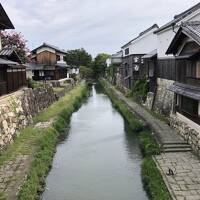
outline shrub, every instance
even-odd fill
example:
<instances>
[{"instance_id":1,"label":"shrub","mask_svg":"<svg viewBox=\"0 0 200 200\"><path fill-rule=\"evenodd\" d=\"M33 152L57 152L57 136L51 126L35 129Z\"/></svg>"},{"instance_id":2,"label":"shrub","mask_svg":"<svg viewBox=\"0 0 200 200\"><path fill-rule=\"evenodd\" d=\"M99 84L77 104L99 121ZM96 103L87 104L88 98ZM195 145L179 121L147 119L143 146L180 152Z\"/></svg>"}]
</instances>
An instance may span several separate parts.
<instances>
[{"instance_id":1,"label":"shrub","mask_svg":"<svg viewBox=\"0 0 200 200\"><path fill-rule=\"evenodd\" d=\"M140 102L141 103L145 101L147 96L148 90L148 83L146 78L142 78L144 79L140 79L135 82L133 86L133 89L132 94L136 101Z\"/></svg>"}]
</instances>

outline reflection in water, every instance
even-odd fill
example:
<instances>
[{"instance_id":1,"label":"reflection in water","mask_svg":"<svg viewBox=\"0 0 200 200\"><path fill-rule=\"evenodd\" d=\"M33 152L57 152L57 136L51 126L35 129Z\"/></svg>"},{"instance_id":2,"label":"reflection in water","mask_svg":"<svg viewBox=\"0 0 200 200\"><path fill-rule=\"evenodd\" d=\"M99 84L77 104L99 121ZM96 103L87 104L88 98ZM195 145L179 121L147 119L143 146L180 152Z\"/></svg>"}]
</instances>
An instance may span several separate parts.
<instances>
[{"instance_id":1,"label":"reflection in water","mask_svg":"<svg viewBox=\"0 0 200 200\"><path fill-rule=\"evenodd\" d=\"M73 114L70 125L69 138L57 147L57 152L54 157L53 166L46 180L46 191L42 194L41 199L46 200L132 200L146 200L147 198L146 194L142 186L140 174L140 166L142 157L138 145L138 141L134 133L130 130L120 114L113 108L111 102L98 85L96 85L92 90L91 95L86 103L81 108L79 111Z\"/></svg>"}]
</instances>

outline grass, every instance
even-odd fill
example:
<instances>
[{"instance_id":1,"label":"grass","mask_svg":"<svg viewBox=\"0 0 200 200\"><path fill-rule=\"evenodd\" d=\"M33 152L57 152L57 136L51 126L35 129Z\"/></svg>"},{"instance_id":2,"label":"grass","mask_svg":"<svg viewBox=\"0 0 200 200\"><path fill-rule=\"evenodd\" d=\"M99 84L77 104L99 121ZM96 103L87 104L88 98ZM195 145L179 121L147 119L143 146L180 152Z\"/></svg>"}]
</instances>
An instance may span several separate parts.
<instances>
[{"instance_id":1,"label":"grass","mask_svg":"<svg viewBox=\"0 0 200 200\"><path fill-rule=\"evenodd\" d=\"M53 104L49 107L41 112L39 115L34 118L34 122L43 122L47 121L52 118L53 118L59 114L60 113L61 113L64 108L68 107L69 113L72 109L73 111L73 105L72 105L75 100L77 103L81 101L82 97L80 94L84 91L86 90L84 85L79 85L79 86L69 92L68 93L68 94L63 97L60 98L57 102Z\"/></svg>"},{"instance_id":2,"label":"grass","mask_svg":"<svg viewBox=\"0 0 200 200\"><path fill-rule=\"evenodd\" d=\"M1 192L0 193L0 200L6 200L7 198L5 194Z\"/></svg>"},{"instance_id":3,"label":"grass","mask_svg":"<svg viewBox=\"0 0 200 200\"><path fill-rule=\"evenodd\" d=\"M136 132L138 132L143 130L143 123L136 118L136 116L133 116L133 113L129 111L129 109L127 107L121 100L117 99L112 88L108 87L106 81L102 80L100 80L100 84L103 86L105 91L110 98L113 104L120 112L127 121L128 121L130 128Z\"/></svg>"},{"instance_id":4,"label":"grass","mask_svg":"<svg viewBox=\"0 0 200 200\"><path fill-rule=\"evenodd\" d=\"M172 199L162 178L162 177L157 168L156 165L151 157L146 157L143 159L142 166L142 177L145 189L146 189L149 195L150 199L155 200L170 200Z\"/></svg>"},{"instance_id":5,"label":"grass","mask_svg":"<svg viewBox=\"0 0 200 200\"><path fill-rule=\"evenodd\" d=\"M39 149L36 154L26 181L20 190L19 195L19 200L30 199L28 200L38 199L40 193L44 187L46 174L47 174L51 165L56 145L58 141L58 138L63 138L67 133L68 126L71 115L75 110L79 108L83 99L87 94L87 87L82 85L77 87L58 101L51 106L36 117L36 121L45 121L53 117L57 119L56 120L51 127L50 127L42 133L43 137L38 140Z\"/></svg>"},{"instance_id":6,"label":"grass","mask_svg":"<svg viewBox=\"0 0 200 200\"><path fill-rule=\"evenodd\" d=\"M143 154L145 157L153 155L159 155L160 153L160 148L153 136L152 136L150 131L146 130L139 133L139 138L141 150Z\"/></svg>"},{"instance_id":7,"label":"grass","mask_svg":"<svg viewBox=\"0 0 200 200\"><path fill-rule=\"evenodd\" d=\"M20 136L17 138L16 138L12 145L9 146L6 150L6 151L1 152L0 161L0 166L2 166L6 161L10 160L20 154L24 154L28 155L33 154L34 151L37 146L37 140L44 136L41 134L41 130L34 128L32 127L34 126L29 126L22 130L21 129Z\"/></svg>"},{"instance_id":8,"label":"grass","mask_svg":"<svg viewBox=\"0 0 200 200\"><path fill-rule=\"evenodd\" d=\"M65 87L54 87L53 90L56 94L58 94L65 91Z\"/></svg>"},{"instance_id":9,"label":"grass","mask_svg":"<svg viewBox=\"0 0 200 200\"><path fill-rule=\"evenodd\" d=\"M29 199L27 200L39 199L39 193L43 190L45 182L45 178L51 166L52 161L55 150L56 145L59 140L59 138L63 138L67 133L69 123L71 115L75 110L79 108L84 98L88 95L88 90L86 85L79 85L72 90L63 97L53 104L48 108L40 113L34 120L35 124L37 122L47 121L50 119L54 118L54 123L48 128L44 130L34 128L34 124L23 129L20 133L19 137L16 138L12 145L10 145L6 151L2 152L0 159L0 165L3 165L6 161L11 160L20 154L33 156L31 157L34 158L26 180L19 192L18 199L22 200Z\"/></svg>"},{"instance_id":10,"label":"grass","mask_svg":"<svg viewBox=\"0 0 200 200\"><path fill-rule=\"evenodd\" d=\"M124 102L118 99L114 93L113 89L110 87L106 81L101 79L100 83L104 88L106 92L111 99L114 105L122 114L129 124L131 129L138 134L141 150L144 156L141 167L142 169L142 178L144 186L146 190L149 195L150 199L155 200L170 200L171 198L167 188L158 169L157 168L152 158L153 155L157 155L160 154L160 150L159 146L150 131L145 129L142 125L142 124L133 114L127 107Z\"/></svg>"}]
</instances>

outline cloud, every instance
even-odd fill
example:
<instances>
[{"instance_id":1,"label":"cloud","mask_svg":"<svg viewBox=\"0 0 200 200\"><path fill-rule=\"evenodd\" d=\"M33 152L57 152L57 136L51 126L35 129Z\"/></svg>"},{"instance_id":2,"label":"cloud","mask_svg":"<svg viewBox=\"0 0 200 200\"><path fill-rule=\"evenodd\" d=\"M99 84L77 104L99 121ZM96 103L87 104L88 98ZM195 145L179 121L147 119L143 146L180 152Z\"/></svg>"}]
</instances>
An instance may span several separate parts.
<instances>
[{"instance_id":1,"label":"cloud","mask_svg":"<svg viewBox=\"0 0 200 200\"><path fill-rule=\"evenodd\" d=\"M112 53L119 50L121 45L125 43L156 22L161 25L172 19L174 15L179 13L198 3L198 0L167 0L142 0L138 1L132 0L54 0L47 0L43 1L39 0L29 0L25 1L13 0L2 0L1 2L13 23L17 31L22 33L28 41L29 48L33 48L45 41L56 45L66 49L71 49L83 47L94 55L100 52Z\"/></svg>"}]
</instances>

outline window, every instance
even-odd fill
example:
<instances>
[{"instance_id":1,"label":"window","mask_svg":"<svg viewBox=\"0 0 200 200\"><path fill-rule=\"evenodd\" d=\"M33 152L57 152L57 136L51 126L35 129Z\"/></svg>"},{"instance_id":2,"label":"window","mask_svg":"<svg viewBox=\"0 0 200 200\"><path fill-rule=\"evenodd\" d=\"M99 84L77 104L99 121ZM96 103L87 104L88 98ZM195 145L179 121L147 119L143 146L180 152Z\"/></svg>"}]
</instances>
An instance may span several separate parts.
<instances>
[{"instance_id":1,"label":"window","mask_svg":"<svg viewBox=\"0 0 200 200\"><path fill-rule=\"evenodd\" d=\"M129 48L126 48L125 51L125 55L128 55L129 53Z\"/></svg>"},{"instance_id":2,"label":"window","mask_svg":"<svg viewBox=\"0 0 200 200\"><path fill-rule=\"evenodd\" d=\"M198 115L198 101L184 96L182 96L181 99L181 110L186 113L190 115L191 116L197 117Z\"/></svg>"},{"instance_id":3,"label":"window","mask_svg":"<svg viewBox=\"0 0 200 200\"><path fill-rule=\"evenodd\" d=\"M200 78L200 61L198 61L194 63L189 63L191 64L188 63L186 71L186 76L192 78Z\"/></svg>"},{"instance_id":4,"label":"window","mask_svg":"<svg viewBox=\"0 0 200 200\"><path fill-rule=\"evenodd\" d=\"M139 62L139 57L134 57L134 62L137 63Z\"/></svg>"},{"instance_id":5,"label":"window","mask_svg":"<svg viewBox=\"0 0 200 200\"><path fill-rule=\"evenodd\" d=\"M44 76L44 71L39 71L39 76Z\"/></svg>"},{"instance_id":6,"label":"window","mask_svg":"<svg viewBox=\"0 0 200 200\"><path fill-rule=\"evenodd\" d=\"M60 61L60 55L56 55L56 60L59 61Z\"/></svg>"},{"instance_id":7,"label":"window","mask_svg":"<svg viewBox=\"0 0 200 200\"><path fill-rule=\"evenodd\" d=\"M135 65L134 68L135 71L139 71L139 65Z\"/></svg>"},{"instance_id":8,"label":"window","mask_svg":"<svg viewBox=\"0 0 200 200\"><path fill-rule=\"evenodd\" d=\"M198 61L196 65L196 78L200 78L200 61Z\"/></svg>"}]
</instances>

